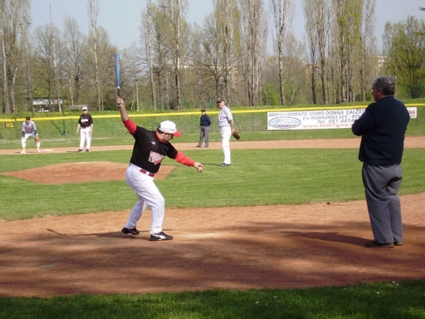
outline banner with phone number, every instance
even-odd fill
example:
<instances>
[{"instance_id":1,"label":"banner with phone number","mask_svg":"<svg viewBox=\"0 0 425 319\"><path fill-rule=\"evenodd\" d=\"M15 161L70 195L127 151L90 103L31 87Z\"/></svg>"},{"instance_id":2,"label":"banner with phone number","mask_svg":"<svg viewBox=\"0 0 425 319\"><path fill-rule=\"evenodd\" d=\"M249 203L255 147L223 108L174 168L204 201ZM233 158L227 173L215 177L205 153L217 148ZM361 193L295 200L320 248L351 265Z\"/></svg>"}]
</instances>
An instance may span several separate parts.
<instances>
[{"instance_id":1,"label":"banner with phone number","mask_svg":"<svg viewBox=\"0 0 425 319\"><path fill-rule=\"evenodd\" d=\"M354 121L364 113L365 109L347 109L345 110L327 110L305 111L272 112L267 112L267 130L291 130L324 129L330 129L351 128ZM417 107L407 107L411 118L417 118Z\"/></svg>"}]
</instances>

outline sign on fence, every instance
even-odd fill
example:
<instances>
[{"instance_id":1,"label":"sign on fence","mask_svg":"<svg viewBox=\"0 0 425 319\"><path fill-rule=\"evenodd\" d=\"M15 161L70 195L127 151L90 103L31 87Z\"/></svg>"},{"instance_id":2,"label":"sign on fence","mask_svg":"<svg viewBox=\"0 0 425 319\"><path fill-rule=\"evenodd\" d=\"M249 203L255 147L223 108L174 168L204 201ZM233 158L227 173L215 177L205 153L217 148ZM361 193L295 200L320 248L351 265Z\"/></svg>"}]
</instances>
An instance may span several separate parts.
<instances>
[{"instance_id":1,"label":"sign on fence","mask_svg":"<svg viewBox=\"0 0 425 319\"><path fill-rule=\"evenodd\" d=\"M272 112L268 112L267 117L267 130L296 130L319 129L327 129L350 128L355 120L361 116L364 113L365 109L347 109L345 110L327 110L305 111ZM407 107L409 113L411 118L417 118L417 107Z\"/></svg>"}]
</instances>

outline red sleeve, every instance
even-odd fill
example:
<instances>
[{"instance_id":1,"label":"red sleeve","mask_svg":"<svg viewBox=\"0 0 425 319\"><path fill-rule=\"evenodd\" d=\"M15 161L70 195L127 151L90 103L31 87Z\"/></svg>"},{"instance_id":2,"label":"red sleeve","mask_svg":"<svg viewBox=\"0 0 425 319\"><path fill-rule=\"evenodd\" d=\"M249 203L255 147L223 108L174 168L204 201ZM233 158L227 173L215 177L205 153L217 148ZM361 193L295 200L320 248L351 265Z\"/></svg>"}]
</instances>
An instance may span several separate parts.
<instances>
[{"instance_id":1,"label":"red sleeve","mask_svg":"<svg viewBox=\"0 0 425 319\"><path fill-rule=\"evenodd\" d=\"M178 162L187 166L194 166L195 162L190 158L188 157L184 154L183 153L178 151L177 154L177 156L173 159L176 160Z\"/></svg>"},{"instance_id":2,"label":"red sleeve","mask_svg":"<svg viewBox=\"0 0 425 319\"><path fill-rule=\"evenodd\" d=\"M135 131L136 133L137 126L131 119L127 119L129 120L123 121L124 125L128 130L131 135L134 135Z\"/></svg>"}]
</instances>

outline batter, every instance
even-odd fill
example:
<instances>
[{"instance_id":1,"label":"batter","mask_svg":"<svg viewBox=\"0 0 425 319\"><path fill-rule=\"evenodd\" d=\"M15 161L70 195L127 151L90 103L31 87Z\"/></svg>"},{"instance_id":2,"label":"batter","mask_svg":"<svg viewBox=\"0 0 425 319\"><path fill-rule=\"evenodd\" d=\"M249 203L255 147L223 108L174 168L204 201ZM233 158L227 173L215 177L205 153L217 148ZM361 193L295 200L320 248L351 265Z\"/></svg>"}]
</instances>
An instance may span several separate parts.
<instances>
[{"instance_id":1,"label":"batter","mask_svg":"<svg viewBox=\"0 0 425 319\"><path fill-rule=\"evenodd\" d=\"M31 119L28 115L25 120L22 124L22 134L21 143L22 149L21 154L25 154L26 152L26 140L30 137L34 138L35 139L38 135L36 126L35 122L31 120ZM41 143L40 142L36 142L37 152L40 153L40 147Z\"/></svg>"},{"instance_id":2,"label":"batter","mask_svg":"<svg viewBox=\"0 0 425 319\"><path fill-rule=\"evenodd\" d=\"M134 206L124 227L122 233L127 234L138 235L137 224L147 206L151 206L151 213L152 219L150 233L150 241L171 240L173 237L164 233L162 228L165 212L165 200L160 192L154 182L154 177L160 167L161 163L165 156L169 157L186 166L194 166L199 172L203 172L203 165L189 158L181 152L177 151L169 141L173 139L174 136L178 137L182 134L177 131L175 123L168 121L164 121L160 123L156 131L149 131L142 127L136 125L129 117L125 108L124 102L120 97L116 97L116 103L119 108L122 121L130 134L134 137L135 141L129 167L126 171L126 182L134 191L138 195L138 200Z\"/></svg>"}]
</instances>

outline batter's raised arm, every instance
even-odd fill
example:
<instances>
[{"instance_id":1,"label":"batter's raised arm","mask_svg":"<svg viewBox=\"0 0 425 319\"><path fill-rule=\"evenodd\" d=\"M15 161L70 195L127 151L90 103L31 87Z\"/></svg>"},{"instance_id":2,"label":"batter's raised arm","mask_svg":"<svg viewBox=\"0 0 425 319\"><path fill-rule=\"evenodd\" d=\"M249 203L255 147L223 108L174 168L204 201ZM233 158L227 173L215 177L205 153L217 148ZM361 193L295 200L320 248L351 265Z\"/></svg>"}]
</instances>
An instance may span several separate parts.
<instances>
[{"instance_id":1,"label":"batter's raised arm","mask_svg":"<svg viewBox=\"0 0 425 319\"><path fill-rule=\"evenodd\" d=\"M129 120L129 118L125 107L124 100L122 98L117 96L116 99L116 103L120 112L123 123L124 122L128 120Z\"/></svg>"},{"instance_id":2,"label":"batter's raised arm","mask_svg":"<svg viewBox=\"0 0 425 319\"><path fill-rule=\"evenodd\" d=\"M133 135L136 131L137 127L136 123L131 120L128 115L127 111L126 111L124 102L120 97L116 97L116 100L117 106L120 111L121 118L124 125L128 130L131 135Z\"/></svg>"}]
</instances>

